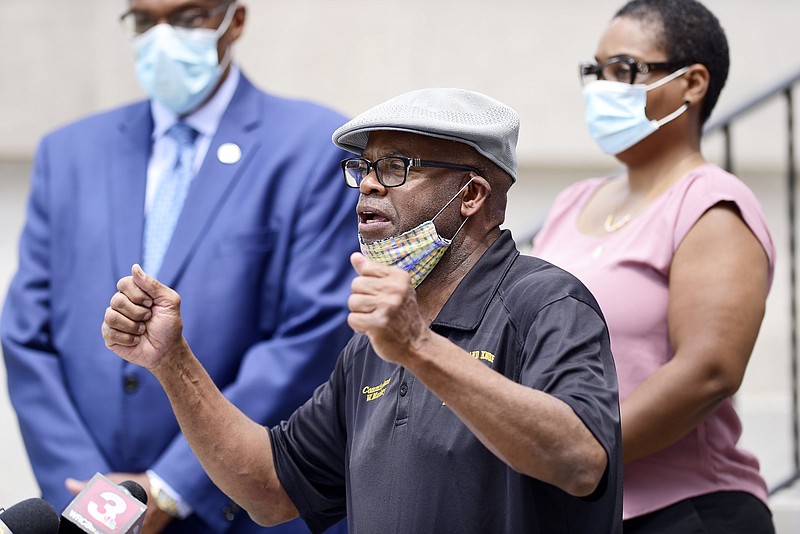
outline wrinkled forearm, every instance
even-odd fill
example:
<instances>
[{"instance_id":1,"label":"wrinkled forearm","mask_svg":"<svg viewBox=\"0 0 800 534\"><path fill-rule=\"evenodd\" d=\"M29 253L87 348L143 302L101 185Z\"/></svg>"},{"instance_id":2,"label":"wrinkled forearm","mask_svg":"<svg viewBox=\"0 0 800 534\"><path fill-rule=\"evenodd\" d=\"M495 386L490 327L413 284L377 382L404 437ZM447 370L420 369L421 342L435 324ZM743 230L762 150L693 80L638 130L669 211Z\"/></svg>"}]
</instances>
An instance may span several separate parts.
<instances>
[{"instance_id":1,"label":"wrinkled forearm","mask_svg":"<svg viewBox=\"0 0 800 534\"><path fill-rule=\"evenodd\" d=\"M409 364L409 369L452 409L486 447L516 471L554 485L573 495L584 496L593 492L602 477L608 462L605 450L568 405L553 396L518 384L491 370L445 339L433 334L427 342L415 348L416 356Z\"/></svg>"},{"instance_id":2,"label":"wrinkled forearm","mask_svg":"<svg viewBox=\"0 0 800 534\"><path fill-rule=\"evenodd\" d=\"M281 486L276 474L267 429L251 420L224 397L192 352L186 341L182 340L181 344L156 368L152 370L166 391L183 433L206 472L218 487L250 514L255 521L263 525L279 523L297 517L298 513Z\"/></svg>"}]
</instances>

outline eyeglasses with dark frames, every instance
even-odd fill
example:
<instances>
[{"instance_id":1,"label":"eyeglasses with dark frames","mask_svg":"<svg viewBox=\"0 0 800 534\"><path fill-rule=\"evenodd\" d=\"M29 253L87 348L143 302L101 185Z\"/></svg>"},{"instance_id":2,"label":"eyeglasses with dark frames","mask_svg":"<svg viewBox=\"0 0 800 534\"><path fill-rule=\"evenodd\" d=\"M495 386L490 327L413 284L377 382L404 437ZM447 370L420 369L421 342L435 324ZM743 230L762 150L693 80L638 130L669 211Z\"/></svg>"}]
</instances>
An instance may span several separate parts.
<instances>
[{"instance_id":1,"label":"eyeglasses with dark frames","mask_svg":"<svg viewBox=\"0 0 800 534\"><path fill-rule=\"evenodd\" d=\"M212 8L206 8L191 6L178 10L168 15L165 19L166 23L176 28L191 29L206 28L214 17L226 11L236 0L225 0L219 5ZM145 11L130 10L120 15L119 22L127 37L132 38L144 33L157 25L160 22Z\"/></svg>"},{"instance_id":2,"label":"eyeglasses with dark frames","mask_svg":"<svg viewBox=\"0 0 800 534\"><path fill-rule=\"evenodd\" d=\"M482 174L480 170L471 166L445 162L424 160L417 158L394 156L381 157L373 162L365 158L348 158L341 161L341 166L347 185L352 188L359 188L362 181L374 169L378 182L384 187L388 188L402 186L406 181L410 167L427 167L444 168L472 172Z\"/></svg>"},{"instance_id":3,"label":"eyeglasses with dark frames","mask_svg":"<svg viewBox=\"0 0 800 534\"><path fill-rule=\"evenodd\" d=\"M583 85L599 79L631 84L635 83L638 74L647 74L653 71L673 71L685 66L685 63L675 62L640 62L629 56L614 56L599 64L591 62L584 62L580 64L580 77Z\"/></svg>"}]
</instances>

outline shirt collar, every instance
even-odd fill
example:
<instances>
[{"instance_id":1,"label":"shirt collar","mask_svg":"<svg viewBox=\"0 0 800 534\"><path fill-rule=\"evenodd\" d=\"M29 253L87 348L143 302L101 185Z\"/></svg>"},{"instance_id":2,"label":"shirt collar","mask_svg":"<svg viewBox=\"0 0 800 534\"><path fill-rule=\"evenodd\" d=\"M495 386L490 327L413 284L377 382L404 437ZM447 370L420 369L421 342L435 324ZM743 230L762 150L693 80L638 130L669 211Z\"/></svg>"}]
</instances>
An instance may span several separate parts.
<instances>
[{"instance_id":1,"label":"shirt collar","mask_svg":"<svg viewBox=\"0 0 800 534\"><path fill-rule=\"evenodd\" d=\"M511 266L519 254L514 241L509 230L503 230L500 235L489 247L461 281L432 324L432 326L441 326L465 330L473 330L478 328L488 307L498 290Z\"/></svg>"},{"instance_id":2,"label":"shirt collar","mask_svg":"<svg viewBox=\"0 0 800 534\"><path fill-rule=\"evenodd\" d=\"M209 101L191 114L184 117L183 121L195 129L202 136L213 137L238 85L241 75L240 70L235 63L231 63L229 74ZM152 136L153 140L160 139L172 125L178 122L178 115L152 98L150 102L154 125Z\"/></svg>"}]
</instances>

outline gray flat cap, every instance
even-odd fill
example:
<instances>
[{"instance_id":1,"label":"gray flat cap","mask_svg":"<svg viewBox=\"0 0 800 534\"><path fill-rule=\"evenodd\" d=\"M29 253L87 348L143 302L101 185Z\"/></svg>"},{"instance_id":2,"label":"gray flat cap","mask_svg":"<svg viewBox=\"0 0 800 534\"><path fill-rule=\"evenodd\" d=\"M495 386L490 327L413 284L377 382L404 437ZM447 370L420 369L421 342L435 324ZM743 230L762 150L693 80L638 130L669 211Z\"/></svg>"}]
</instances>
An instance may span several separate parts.
<instances>
[{"instance_id":1,"label":"gray flat cap","mask_svg":"<svg viewBox=\"0 0 800 534\"><path fill-rule=\"evenodd\" d=\"M516 150L519 128L519 116L513 109L490 97L476 92L453 88L427 88L404 93L372 108L354 118L336 130L332 136L333 142L341 148L360 155L367 145L369 132L385 130L401 131L457 141L471 146L506 172L516 181L517 161Z\"/></svg>"}]
</instances>

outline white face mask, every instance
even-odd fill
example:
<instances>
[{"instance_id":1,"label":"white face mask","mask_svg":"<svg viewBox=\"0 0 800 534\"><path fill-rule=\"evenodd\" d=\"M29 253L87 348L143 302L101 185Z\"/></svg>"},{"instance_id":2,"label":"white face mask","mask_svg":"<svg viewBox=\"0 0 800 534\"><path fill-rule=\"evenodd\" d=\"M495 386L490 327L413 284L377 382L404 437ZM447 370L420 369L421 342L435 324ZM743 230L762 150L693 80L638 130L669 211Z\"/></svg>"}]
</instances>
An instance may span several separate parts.
<instances>
[{"instance_id":1,"label":"white face mask","mask_svg":"<svg viewBox=\"0 0 800 534\"><path fill-rule=\"evenodd\" d=\"M685 112L689 105L685 103L674 112L660 120L649 120L646 115L647 92L672 81L686 72L689 67L684 67L649 85L641 84L629 84L615 81L601 80L592 81L584 86L583 93L585 105L585 117L590 133L605 154L616 155L633 146Z\"/></svg>"},{"instance_id":2,"label":"white face mask","mask_svg":"<svg viewBox=\"0 0 800 534\"><path fill-rule=\"evenodd\" d=\"M136 53L136 74L141 85L149 96L177 114L181 115L193 110L202 103L214 89L230 61L231 49L228 49L221 64L218 59L217 43L219 39L227 30L233 18L236 6L232 4L219 28L215 30L203 28L195 29L176 28L168 24L159 24L132 40Z\"/></svg>"}]
</instances>

